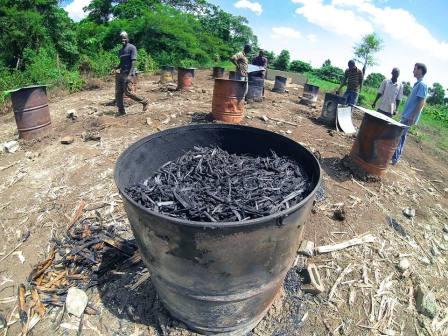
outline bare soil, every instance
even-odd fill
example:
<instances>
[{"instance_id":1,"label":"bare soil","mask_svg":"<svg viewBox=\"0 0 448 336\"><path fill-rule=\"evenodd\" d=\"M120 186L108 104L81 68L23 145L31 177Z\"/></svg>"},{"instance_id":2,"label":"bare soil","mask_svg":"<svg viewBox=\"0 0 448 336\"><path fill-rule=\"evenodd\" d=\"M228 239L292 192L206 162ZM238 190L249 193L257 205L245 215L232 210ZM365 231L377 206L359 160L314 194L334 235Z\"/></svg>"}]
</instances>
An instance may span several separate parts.
<instances>
[{"instance_id":1,"label":"bare soil","mask_svg":"<svg viewBox=\"0 0 448 336\"><path fill-rule=\"evenodd\" d=\"M390 167L378 182L365 182L354 179L341 161L349 152L354 139L322 125L317 121L322 105L322 96L316 107L300 105L298 99L302 92L302 87L291 86L284 95L271 92L272 83L268 83L264 102L249 104L242 124L266 129L284 134L301 143L320 157L326 197L315 205L305 228L305 238L315 242L316 246L331 244L369 233L377 238L376 242L308 258L304 263L316 263L327 291L316 296L301 292L299 267L293 268L289 274L283 291L261 323L250 334L254 336L285 335L448 335L448 234L443 234L443 226L448 224L448 155L435 155L435 149L409 136L403 159L397 166ZM151 103L147 112L142 113L140 104L131 104L126 117L116 118L114 106L104 106L114 95L113 78L100 83L99 89L49 97L54 131L51 136L32 142L20 141L20 151L0 154L0 260L16 247L15 252L0 262L0 314L12 324L5 335L19 334L20 328L15 298L18 284L24 283L33 266L46 258L53 238L62 235L82 199L89 205L103 203L107 205L96 211L123 231L123 235L132 240L132 234L113 180L114 164L119 154L132 143L145 136L167 128L207 121L211 106L213 81L209 71L198 71L193 91L162 91L156 75L140 78L138 93L149 98ZM161 304L149 279L135 289L131 288L146 270L142 263L127 271L111 274L110 281L89 291L89 302L99 310L99 315L85 316L82 322L83 335L195 335L183 325L170 317ZM59 320L61 310L54 307L32 330L35 335L75 335L80 321L66 314ZM418 285L424 285L435 294L438 307L437 317L431 319L417 312L414 293ZM0 116L0 142L17 139L17 133L12 110ZM403 236L386 223L386 215L395 218L408 235ZM403 274L396 266L403 256L411 261L409 272ZM342 205L346 214L345 221L334 220L333 211ZM84 141L82 137L85 132L101 135L101 141ZM410 220L401 213L406 206L416 209L416 216ZM69 145L59 143L62 136L74 136L75 142ZM75 121L66 118L66 110L75 109L78 117ZM271 120L263 121L262 116L288 121L298 126ZM354 115L354 123L359 126L361 115ZM329 293L339 276L339 284ZM22 238L29 233L29 237L21 244ZM88 210L84 216L93 215Z\"/></svg>"}]
</instances>

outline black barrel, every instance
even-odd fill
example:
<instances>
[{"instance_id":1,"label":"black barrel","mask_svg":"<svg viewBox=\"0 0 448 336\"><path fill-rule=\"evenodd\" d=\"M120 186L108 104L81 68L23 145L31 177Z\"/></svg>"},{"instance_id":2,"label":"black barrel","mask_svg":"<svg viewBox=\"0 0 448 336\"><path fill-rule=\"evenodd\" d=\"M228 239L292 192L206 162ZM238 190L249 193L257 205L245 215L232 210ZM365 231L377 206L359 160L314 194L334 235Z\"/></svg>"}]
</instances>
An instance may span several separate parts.
<instances>
[{"instance_id":1,"label":"black barrel","mask_svg":"<svg viewBox=\"0 0 448 336\"><path fill-rule=\"evenodd\" d=\"M254 101L259 102L263 100L264 86L264 78L262 77L249 75L248 86L249 84L248 91L246 97L247 101Z\"/></svg>"},{"instance_id":2,"label":"black barrel","mask_svg":"<svg viewBox=\"0 0 448 336\"><path fill-rule=\"evenodd\" d=\"M273 92L284 93L285 91L285 90L287 79L286 77L279 76L275 76L275 80L274 87L272 90Z\"/></svg>"},{"instance_id":3,"label":"black barrel","mask_svg":"<svg viewBox=\"0 0 448 336\"><path fill-rule=\"evenodd\" d=\"M229 79L232 80L239 80L239 78L237 78L236 71L229 71Z\"/></svg>"},{"instance_id":4,"label":"black barrel","mask_svg":"<svg viewBox=\"0 0 448 336\"><path fill-rule=\"evenodd\" d=\"M213 67L212 72L213 79L214 78L223 78L224 76L225 68L221 67Z\"/></svg>"},{"instance_id":5,"label":"black barrel","mask_svg":"<svg viewBox=\"0 0 448 336\"><path fill-rule=\"evenodd\" d=\"M208 334L231 333L235 335L242 335L254 328L267 312L279 291L285 277L295 258L303 227L310 212L321 177L319 162L310 151L287 137L266 130L237 125L213 124L199 124L170 129L148 136L131 145L118 159L115 170L115 181L124 201L124 206L141 254L151 273L151 279L162 301L171 314L196 331ZM245 153L267 157L273 149L279 156L286 156L301 164L312 181L309 195L301 202L284 211L266 217L239 222L214 223L210 222L196 222L173 218L140 206L125 193L125 187L141 182L167 162L176 159L195 146L218 146L232 153Z\"/></svg>"},{"instance_id":6,"label":"black barrel","mask_svg":"<svg viewBox=\"0 0 448 336\"><path fill-rule=\"evenodd\" d=\"M319 119L323 122L328 124L335 125L336 121L337 111L338 105L345 105L346 103L346 98L343 97L335 94L330 93L326 93L325 95L324 102L320 118Z\"/></svg>"}]
</instances>

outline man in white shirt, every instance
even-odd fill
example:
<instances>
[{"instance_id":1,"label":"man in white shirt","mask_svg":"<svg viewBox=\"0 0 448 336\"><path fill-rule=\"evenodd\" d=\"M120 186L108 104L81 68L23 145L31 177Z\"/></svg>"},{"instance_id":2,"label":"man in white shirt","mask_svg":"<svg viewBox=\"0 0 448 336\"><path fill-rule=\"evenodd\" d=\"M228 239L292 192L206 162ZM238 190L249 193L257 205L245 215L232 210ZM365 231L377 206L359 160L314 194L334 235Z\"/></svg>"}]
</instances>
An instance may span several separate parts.
<instances>
[{"instance_id":1,"label":"man in white shirt","mask_svg":"<svg viewBox=\"0 0 448 336\"><path fill-rule=\"evenodd\" d=\"M403 85L397 81L400 73L399 68L394 68L392 71L392 79L385 79L382 83L377 93L375 100L372 105L372 107L374 110L378 100L381 97L381 103L377 111L391 118L396 113L399 105L403 95Z\"/></svg>"}]
</instances>

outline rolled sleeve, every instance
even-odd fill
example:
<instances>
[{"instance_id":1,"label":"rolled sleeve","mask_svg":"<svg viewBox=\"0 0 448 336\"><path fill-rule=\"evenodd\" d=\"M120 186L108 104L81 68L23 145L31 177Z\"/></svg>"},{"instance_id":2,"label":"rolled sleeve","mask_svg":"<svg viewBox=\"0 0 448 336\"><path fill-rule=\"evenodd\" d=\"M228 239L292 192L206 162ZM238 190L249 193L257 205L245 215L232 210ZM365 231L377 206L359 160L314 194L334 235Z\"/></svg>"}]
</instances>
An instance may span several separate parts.
<instances>
[{"instance_id":1,"label":"rolled sleeve","mask_svg":"<svg viewBox=\"0 0 448 336\"><path fill-rule=\"evenodd\" d=\"M385 79L384 82L383 80L380 86L380 88L379 88L377 93L382 94L384 94L386 83Z\"/></svg>"},{"instance_id":2,"label":"rolled sleeve","mask_svg":"<svg viewBox=\"0 0 448 336\"><path fill-rule=\"evenodd\" d=\"M417 93L416 91L416 96L420 98L426 99L428 93L428 89L426 84L421 83L418 88Z\"/></svg>"},{"instance_id":3,"label":"rolled sleeve","mask_svg":"<svg viewBox=\"0 0 448 336\"><path fill-rule=\"evenodd\" d=\"M130 56L131 60L136 60L137 58L137 50L134 46L134 48L131 48L130 52Z\"/></svg>"}]
</instances>

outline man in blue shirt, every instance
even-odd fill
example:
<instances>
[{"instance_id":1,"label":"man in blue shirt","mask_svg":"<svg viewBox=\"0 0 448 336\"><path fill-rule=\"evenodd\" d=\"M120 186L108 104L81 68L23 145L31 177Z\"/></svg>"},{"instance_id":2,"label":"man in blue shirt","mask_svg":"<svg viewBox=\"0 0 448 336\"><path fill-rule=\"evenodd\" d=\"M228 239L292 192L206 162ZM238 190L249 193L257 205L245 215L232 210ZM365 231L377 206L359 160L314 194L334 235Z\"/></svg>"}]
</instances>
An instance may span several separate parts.
<instances>
[{"instance_id":1,"label":"man in blue shirt","mask_svg":"<svg viewBox=\"0 0 448 336\"><path fill-rule=\"evenodd\" d=\"M392 158L392 164L395 165L398 161L402 153L408 130L413 125L418 123L428 92L428 88L426 84L422 81L427 71L426 66L422 63L416 63L414 67L413 73L417 81L414 85L413 89L406 102L402 115L400 122L404 124L410 126L404 130L401 136L400 141L396 150Z\"/></svg>"}]
</instances>

